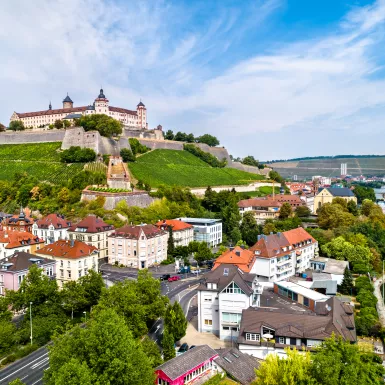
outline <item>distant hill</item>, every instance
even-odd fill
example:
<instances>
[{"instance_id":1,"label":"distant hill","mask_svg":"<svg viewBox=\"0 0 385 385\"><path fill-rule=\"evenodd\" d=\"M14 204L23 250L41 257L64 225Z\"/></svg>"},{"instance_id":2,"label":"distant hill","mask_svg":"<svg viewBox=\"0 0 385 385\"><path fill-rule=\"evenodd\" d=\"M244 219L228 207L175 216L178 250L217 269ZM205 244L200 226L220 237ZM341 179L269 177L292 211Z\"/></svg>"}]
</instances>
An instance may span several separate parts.
<instances>
[{"instance_id":1,"label":"distant hill","mask_svg":"<svg viewBox=\"0 0 385 385\"><path fill-rule=\"evenodd\" d=\"M308 158L300 160L291 160L280 162L275 162L268 165L280 173L283 177L288 178L297 175L298 179L309 179L313 176L317 175L335 177L340 176L341 164L346 162L347 166L347 174L354 176L364 175L365 176L377 176L381 177L385 175L385 156L374 156L370 155L366 156L351 156L347 156Z\"/></svg>"},{"instance_id":2,"label":"distant hill","mask_svg":"<svg viewBox=\"0 0 385 385\"><path fill-rule=\"evenodd\" d=\"M135 178L151 185L151 187L155 188L162 184L169 185L176 185L188 187L199 187L229 185L237 185L248 184L254 181L265 179L263 176L231 168L214 168L209 165L187 151L169 150L157 149L138 157L136 163L129 163L129 168Z\"/></svg>"}]
</instances>

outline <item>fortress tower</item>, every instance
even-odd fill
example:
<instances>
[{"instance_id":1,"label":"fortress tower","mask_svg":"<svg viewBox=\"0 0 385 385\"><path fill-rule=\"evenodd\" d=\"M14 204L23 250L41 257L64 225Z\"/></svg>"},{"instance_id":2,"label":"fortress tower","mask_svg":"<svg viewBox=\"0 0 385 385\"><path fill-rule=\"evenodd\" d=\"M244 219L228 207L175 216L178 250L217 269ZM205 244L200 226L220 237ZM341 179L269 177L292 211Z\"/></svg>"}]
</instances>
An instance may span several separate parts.
<instances>
[{"instance_id":1,"label":"fortress tower","mask_svg":"<svg viewBox=\"0 0 385 385\"><path fill-rule=\"evenodd\" d=\"M63 101L63 109L72 108L73 108L73 102L69 96L68 97L68 92L67 95Z\"/></svg>"},{"instance_id":2,"label":"fortress tower","mask_svg":"<svg viewBox=\"0 0 385 385\"><path fill-rule=\"evenodd\" d=\"M138 122L140 128L147 128L146 113L146 108L144 104L143 104L141 100L137 106L137 110Z\"/></svg>"},{"instance_id":3,"label":"fortress tower","mask_svg":"<svg viewBox=\"0 0 385 385\"><path fill-rule=\"evenodd\" d=\"M95 113L100 114L104 114L109 115L109 101L105 96L103 92L103 89L100 89L100 92L98 96L95 100Z\"/></svg>"}]
</instances>

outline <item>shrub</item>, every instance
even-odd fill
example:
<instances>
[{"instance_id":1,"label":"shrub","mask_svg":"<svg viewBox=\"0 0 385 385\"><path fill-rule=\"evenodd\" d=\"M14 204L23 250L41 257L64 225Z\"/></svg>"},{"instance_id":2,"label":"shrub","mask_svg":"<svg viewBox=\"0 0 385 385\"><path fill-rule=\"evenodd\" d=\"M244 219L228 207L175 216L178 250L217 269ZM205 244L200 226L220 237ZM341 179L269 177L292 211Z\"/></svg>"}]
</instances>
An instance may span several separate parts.
<instances>
[{"instance_id":1,"label":"shrub","mask_svg":"<svg viewBox=\"0 0 385 385\"><path fill-rule=\"evenodd\" d=\"M149 151L149 148L143 145L135 138L129 138L129 144L130 144L133 155L139 154L143 154Z\"/></svg>"},{"instance_id":2,"label":"shrub","mask_svg":"<svg viewBox=\"0 0 385 385\"><path fill-rule=\"evenodd\" d=\"M183 146L184 150L188 151L213 167L222 168L226 166L227 165L227 161L228 160L224 159L221 161L211 154L204 151L192 144L184 144Z\"/></svg>"},{"instance_id":3,"label":"shrub","mask_svg":"<svg viewBox=\"0 0 385 385\"><path fill-rule=\"evenodd\" d=\"M61 162L68 163L82 163L91 162L95 160L96 156L96 154L94 150L87 148L82 148L78 146L72 146L68 149L63 151L60 155Z\"/></svg>"},{"instance_id":4,"label":"shrub","mask_svg":"<svg viewBox=\"0 0 385 385\"><path fill-rule=\"evenodd\" d=\"M135 162L136 160L136 158L132 151L128 149L124 148L120 150L120 156L121 156L124 162Z\"/></svg>"}]
</instances>

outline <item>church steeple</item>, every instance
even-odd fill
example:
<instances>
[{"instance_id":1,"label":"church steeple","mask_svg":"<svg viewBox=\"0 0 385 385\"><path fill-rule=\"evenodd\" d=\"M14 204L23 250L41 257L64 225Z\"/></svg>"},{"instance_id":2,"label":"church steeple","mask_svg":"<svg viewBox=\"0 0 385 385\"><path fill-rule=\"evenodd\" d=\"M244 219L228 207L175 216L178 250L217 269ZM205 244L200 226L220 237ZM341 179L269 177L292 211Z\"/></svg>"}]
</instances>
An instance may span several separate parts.
<instances>
[{"instance_id":1,"label":"church steeple","mask_svg":"<svg viewBox=\"0 0 385 385\"><path fill-rule=\"evenodd\" d=\"M52 110L52 107L51 102L50 100L49 106L49 110Z\"/></svg>"}]
</instances>

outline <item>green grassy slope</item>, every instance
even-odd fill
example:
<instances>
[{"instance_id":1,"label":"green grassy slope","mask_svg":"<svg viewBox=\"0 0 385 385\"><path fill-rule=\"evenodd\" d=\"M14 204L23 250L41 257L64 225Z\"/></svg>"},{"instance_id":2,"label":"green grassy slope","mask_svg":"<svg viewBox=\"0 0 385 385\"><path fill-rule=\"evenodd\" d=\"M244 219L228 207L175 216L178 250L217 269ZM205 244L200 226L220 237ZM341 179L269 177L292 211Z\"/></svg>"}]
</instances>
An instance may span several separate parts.
<instances>
[{"instance_id":1,"label":"green grassy slope","mask_svg":"<svg viewBox=\"0 0 385 385\"><path fill-rule=\"evenodd\" d=\"M151 187L157 187L162 184L169 185L176 185L190 187L199 187L227 185L237 185L248 184L254 181L263 179L264 177L259 175L253 174L238 170L229 168L213 168L193 155L186 151L168 150L155 150L138 157L136 163L129 163L129 167L135 178L145 183L149 183Z\"/></svg>"},{"instance_id":2,"label":"green grassy slope","mask_svg":"<svg viewBox=\"0 0 385 385\"><path fill-rule=\"evenodd\" d=\"M24 172L41 180L46 180L54 183L66 180L73 176L78 172L82 170L84 166L83 164L75 164L69 165L60 163L59 153L56 151L61 147L61 142L54 143L24 144L4 145L0 145L0 180L9 180L13 179L15 173Z\"/></svg>"}]
</instances>

